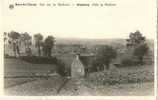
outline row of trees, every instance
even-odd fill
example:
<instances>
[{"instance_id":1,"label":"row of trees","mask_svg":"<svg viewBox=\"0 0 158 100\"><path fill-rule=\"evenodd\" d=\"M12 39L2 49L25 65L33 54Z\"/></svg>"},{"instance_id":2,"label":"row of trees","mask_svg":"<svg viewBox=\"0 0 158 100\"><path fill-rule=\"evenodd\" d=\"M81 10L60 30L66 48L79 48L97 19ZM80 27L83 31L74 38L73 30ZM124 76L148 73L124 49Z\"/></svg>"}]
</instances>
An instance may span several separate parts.
<instances>
[{"instance_id":1,"label":"row of trees","mask_svg":"<svg viewBox=\"0 0 158 100\"><path fill-rule=\"evenodd\" d=\"M126 42L126 47L128 51L132 51L132 56L139 60L139 63L142 64L143 64L143 57L148 53L149 49L149 48L146 42L146 38L138 31L135 32L130 34L128 39L126 39L127 43ZM4 41L5 43L8 37L9 41L9 44L12 44L13 48L13 51L15 55L20 55L20 45L23 44L25 48L25 51L27 55L31 55L31 52L32 38L27 32L23 33L19 33L14 31L12 31L8 33L4 32ZM33 35L35 43L35 47L36 47L38 52L38 56L42 56L42 54L47 57L51 57L51 53L53 46L54 48L55 42L55 38L52 36L47 36L44 40L44 38L40 33ZM115 49L111 46L105 45L107 46L102 46L97 50L96 55L96 64L100 66L105 66L103 67L109 69L109 66L113 59L115 59L117 56L117 50ZM4 44L4 48L5 50L5 46ZM132 57L131 59L133 59Z\"/></svg>"},{"instance_id":2,"label":"row of trees","mask_svg":"<svg viewBox=\"0 0 158 100\"><path fill-rule=\"evenodd\" d=\"M29 56L32 55L31 50L32 52L31 48L32 42L32 36L30 36L27 32L23 33L19 33L14 31L12 31L8 33L4 32L4 54L6 50L5 51L5 46L7 39L8 41L8 42L11 46L12 44L14 55L17 56L17 55L20 56L20 46L23 45L25 49L25 53ZM44 56L51 57L51 53L53 46L54 48L55 38L52 36L48 36L44 39L42 35L39 33L37 34L35 34L34 37L35 43L35 47L36 47L38 51L38 55L41 56L43 52L43 54Z\"/></svg>"},{"instance_id":3,"label":"row of trees","mask_svg":"<svg viewBox=\"0 0 158 100\"><path fill-rule=\"evenodd\" d=\"M49 36L44 40L43 41L43 36L39 33L34 35L35 41L35 47L38 48L38 54L40 57L42 53L40 52L43 51L43 55L48 56L46 57L51 57L51 53L53 46L54 48L55 42L55 38L53 36Z\"/></svg>"}]
</instances>

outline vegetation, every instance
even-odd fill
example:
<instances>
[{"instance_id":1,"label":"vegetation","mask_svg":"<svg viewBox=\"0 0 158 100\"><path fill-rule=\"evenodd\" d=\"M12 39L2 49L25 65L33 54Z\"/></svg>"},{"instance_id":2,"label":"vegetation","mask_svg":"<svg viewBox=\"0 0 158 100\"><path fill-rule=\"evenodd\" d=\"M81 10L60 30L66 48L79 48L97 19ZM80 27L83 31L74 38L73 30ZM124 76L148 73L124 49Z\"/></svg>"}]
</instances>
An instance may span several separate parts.
<instances>
[{"instance_id":1,"label":"vegetation","mask_svg":"<svg viewBox=\"0 0 158 100\"><path fill-rule=\"evenodd\" d=\"M142 44L138 46L134 49L134 56L136 56L139 61L139 64L144 64L143 59L143 58L147 53L148 55L149 48L147 44Z\"/></svg>"},{"instance_id":2,"label":"vegetation","mask_svg":"<svg viewBox=\"0 0 158 100\"><path fill-rule=\"evenodd\" d=\"M10 39L9 43L13 45L13 51L15 56L17 56L17 53L20 57L20 50L19 46L20 42L19 40L20 36L20 33L13 31L11 31L8 35L8 36Z\"/></svg>"},{"instance_id":3,"label":"vegetation","mask_svg":"<svg viewBox=\"0 0 158 100\"><path fill-rule=\"evenodd\" d=\"M43 57L29 56L22 56L19 58L27 62L35 64L57 64L57 58L56 57L46 58L48 57Z\"/></svg>"},{"instance_id":4,"label":"vegetation","mask_svg":"<svg viewBox=\"0 0 158 100\"><path fill-rule=\"evenodd\" d=\"M125 59L123 59L121 63L123 67L127 67L137 65L137 61L136 63L133 59L127 58Z\"/></svg>"},{"instance_id":5,"label":"vegetation","mask_svg":"<svg viewBox=\"0 0 158 100\"><path fill-rule=\"evenodd\" d=\"M4 38L4 55L6 55L5 50L6 52L6 44L5 46L7 39L7 35L8 35L5 31L4 33L3 36L4 34L3 40Z\"/></svg>"},{"instance_id":6,"label":"vegetation","mask_svg":"<svg viewBox=\"0 0 158 100\"><path fill-rule=\"evenodd\" d=\"M38 55L41 56L41 49L43 37L40 33L34 35L35 42L35 46L38 50Z\"/></svg>"},{"instance_id":7,"label":"vegetation","mask_svg":"<svg viewBox=\"0 0 158 100\"><path fill-rule=\"evenodd\" d=\"M24 34L23 32L20 36L21 42L24 44L25 48L25 53L30 56L31 54L31 50L30 45L31 47L32 41L31 42L32 38L26 31Z\"/></svg>"},{"instance_id":8,"label":"vegetation","mask_svg":"<svg viewBox=\"0 0 158 100\"><path fill-rule=\"evenodd\" d=\"M127 43L126 46L130 48L131 50L131 48L135 48L141 44L143 44L145 41L146 39L143 35L142 37L142 33L139 32L141 31L137 31L133 33L130 33L129 38L130 39L126 39Z\"/></svg>"},{"instance_id":9,"label":"vegetation","mask_svg":"<svg viewBox=\"0 0 158 100\"><path fill-rule=\"evenodd\" d=\"M132 52L131 54L133 55L134 59L137 58L137 61L133 62L134 65L135 62L139 62L136 64L143 64L144 62L143 61L143 57L148 54L149 48L146 42L146 38L142 35L143 34L139 32L141 31L137 31L133 33L130 33L129 38L128 40L127 38L127 45L126 45L128 49L128 50ZM131 59L133 59L132 57Z\"/></svg>"},{"instance_id":10,"label":"vegetation","mask_svg":"<svg viewBox=\"0 0 158 100\"><path fill-rule=\"evenodd\" d=\"M13 45L13 51L15 56L17 56L17 54L22 57L19 58L22 59L26 61L31 63L46 64L46 63L51 64L56 64L59 66L58 69L59 73L63 75L65 75L66 71L65 73L64 63L53 56L52 57L52 53L56 50L60 51L59 54L62 55L62 53L60 52L67 53L92 54L94 54L95 55L94 60L91 65L92 66L90 70L92 72L101 71L106 69L109 70L110 68L110 64L114 61L115 63L115 58L119 58L120 56L121 61L120 67L121 66L135 66L139 64L144 64L144 62L143 58L148 54L149 50L149 48L146 42L146 38L144 37L140 31L138 31L129 34L129 38L125 40L127 41L126 47L125 45L123 46L124 48L127 47L126 50L125 50L121 48L116 49L114 49L118 47L116 45L112 46L112 44L110 45L96 45L91 47L91 46L79 44L69 44L71 45L58 44L59 49L55 49L53 52L53 47L55 46L55 42L56 42L54 37L50 35L48 36L44 39L43 35L39 33L34 35L35 45L35 46L37 49L38 57L31 53L32 51L32 37L26 32L22 33L14 32L16 31L12 31L8 33L5 32L4 35L4 41L5 43L8 35L9 39L9 43ZM25 52L28 57L23 56L25 55L20 55L20 45L21 43L24 44L25 50ZM122 54L121 54L119 50L120 49L125 52ZM123 54L129 55L131 55L128 57L123 57L126 55ZM67 50L68 47L71 50Z\"/></svg>"},{"instance_id":11,"label":"vegetation","mask_svg":"<svg viewBox=\"0 0 158 100\"><path fill-rule=\"evenodd\" d=\"M55 42L55 38L52 36L48 36L45 40L43 44L43 51L45 56L50 57L51 57L51 53L53 52L51 52Z\"/></svg>"},{"instance_id":12,"label":"vegetation","mask_svg":"<svg viewBox=\"0 0 158 100\"><path fill-rule=\"evenodd\" d=\"M89 74L88 78L90 82L95 84L98 85L109 85L122 84L135 83L150 82L154 81L154 70L152 70L150 69L154 66L134 66L132 67L115 69L111 69L107 71L94 72L94 73Z\"/></svg>"},{"instance_id":13,"label":"vegetation","mask_svg":"<svg viewBox=\"0 0 158 100\"><path fill-rule=\"evenodd\" d=\"M35 79L41 78L30 84L22 85L21 91L25 92L23 88L25 88L26 91L30 89L37 91L37 93L43 93L43 89L47 93L48 88L52 94L52 91L61 90L57 89L60 83L64 82L65 76L70 76L71 72L71 65L74 58L74 53L77 54L84 55L83 59L80 57L81 62L85 65L85 69L86 75L85 79L79 80L81 79L70 80L67 85L69 87L64 88L67 94L67 90L72 90L72 93L76 93L73 90L78 91L77 89L92 91L96 92L98 94L104 92L105 94L109 93L109 90L113 89L111 93L118 88L117 94L123 88L131 94L131 90L140 90L136 87L141 87L137 83L141 83L148 82L152 84L154 81L154 74L153 61L150 65L144 64L146 55L148 56L149 48L145 38L139 31L134 32L129 35L129 39L127 39L127 45L124 45L124 39L121 45L109 43L109 45L103 44L105 45L97 44L93 45L88 42L83 45L79 43L80 44L71 44L65 45L64 43L59 44L55 43L56 39L52 36L47 36L45 39L42 34L39 33L34 35L33 39L27 32L23 33L19 33L14 31L8 33L4 32L4 42L6 42L8 37L9 42L13 48L13 52L15 56L19 55L19 57L10 56L9 54L4 57L9 58L15 58L13 59L5 59L5 68L4 73L5 79L5 88L6 88L32 81ZM35 50L37 49L38 56L35 56L33 51L31 55L31 53L34 49L32 45L32 39L36 40L35 41ZM20 54L20 47L24 47L19 44L23 44L25 48L25 54L27 55ZM16 88L8 88L18 90L19 86L14 87ZM144 90L152 89L150 86L146 89L146 85ZM116 85L111 88L111 86L104 86L107 85ZM121 62L117 63L117 57ZM129 83L136 83L131 86ZM125 86L130 85L130 89ZM50 86L48 83L53 87L50 90ZM37 90L36 86L41 88ZM52 55L55 51L56 55ZM122 66L117 68L117 65ZM58 49L57 47L57 46L61 45ZM67 52L66 56L63 55ZM104 90L108 90L105 93ZM53 49L54 46L57 48ZM73 86L74 84L77 88ZM29 90L28 93L31 94ZM50 76L54 76L50 78ZM15 91L12 92L15 93Z\"/></svg>"},{"instance_id":14,"label":"vegetation","mask_svg":"<svg viewBox=\"0 0 158 100\"><path fill-rule=\"evenodd\" d=\"M101 64L103 67L104 65L104 69L109 69L109 65L112 61L112 59L116 58L117 54L117 52L113 47L106 45L104 46L99 48L97 52L97 59L96 57L97 62Z\"/></svg>"}]
</instances>

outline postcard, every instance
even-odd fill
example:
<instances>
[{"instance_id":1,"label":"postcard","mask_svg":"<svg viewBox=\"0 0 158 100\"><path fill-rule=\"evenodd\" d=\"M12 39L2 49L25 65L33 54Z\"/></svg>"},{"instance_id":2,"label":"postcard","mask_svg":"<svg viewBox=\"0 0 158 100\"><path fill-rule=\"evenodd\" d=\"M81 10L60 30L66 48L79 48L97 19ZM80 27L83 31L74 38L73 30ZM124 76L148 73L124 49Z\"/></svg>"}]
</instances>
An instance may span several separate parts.
<instances>
[{"instance_id":1,"label":"postcard","mask_svg":"<svg viewBox=\"0 0 158 100\"><path fill-rule=\"evenodd\" d=\"M0 90L1 98L12 100L24 99L55 100L75 99L80 100L90 99L97 100L156 100L157 94L157 0L3 0L0 1L1 15L1 30L1 59L1 79L0 84L1 88Z\"/></svg>"}]
</instances>

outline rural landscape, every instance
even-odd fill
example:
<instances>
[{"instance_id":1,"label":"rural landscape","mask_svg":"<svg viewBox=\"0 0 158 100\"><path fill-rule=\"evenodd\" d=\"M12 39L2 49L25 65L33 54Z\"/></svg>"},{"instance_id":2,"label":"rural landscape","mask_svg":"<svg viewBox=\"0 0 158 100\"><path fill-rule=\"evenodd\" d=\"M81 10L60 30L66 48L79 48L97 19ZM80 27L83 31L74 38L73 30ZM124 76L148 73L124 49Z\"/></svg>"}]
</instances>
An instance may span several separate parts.
<instances>
[{"instance_id":1,"label":"rural landscape","mask_svg":"<svg viewBox=\"0 0 158 100\"><path fill-rule=\"evenodd\" d=\"M154 95L154 40L145 37L141 31L138 30L134 32L129 32L129 37L125 39L116 38L110 39L97 39L75 38L66 38L54 37L53 34L45 36L41 33L33 34L26 32L18 32L16 31L4 32L4 89L5 95L33 96L98 96L139 96Z\"/></svg>"}]
</instances>

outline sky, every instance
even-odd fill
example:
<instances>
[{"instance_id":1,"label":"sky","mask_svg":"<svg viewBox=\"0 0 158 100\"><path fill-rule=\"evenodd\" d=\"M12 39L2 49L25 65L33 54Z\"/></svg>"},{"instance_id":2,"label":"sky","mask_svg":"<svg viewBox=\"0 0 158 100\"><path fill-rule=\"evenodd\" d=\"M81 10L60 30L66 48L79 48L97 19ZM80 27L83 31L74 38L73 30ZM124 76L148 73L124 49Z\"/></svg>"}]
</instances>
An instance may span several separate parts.
<instances>
[{"instance_id":1,"label":"sky","mask_svg":"<svg viewBox=\"0 0 158 100\"><path fill-rule=\"evenodd\" d=\"M45 36L52 35L56 37L71 38L98 38L96 39L103 38L127 38L131 32L134 32L139 29L141 33L148 38L154 38L156 35L156 0L4 0L0 3L2 4L3 31L8 32L12 30L20 32L27 32L33 35L37 33L41 33ZM110 7L111 6L99 7L31 7L27 6L19 7L15 6L13 10L9 9L9 4L15 4L16 2L19 3L40 3L40 2L44 3L48 2L53 3L72 3L70 2L77 3L93 3L91 2L98 3L114 3L117 5Z\"/></svg>"}]
</instances>

